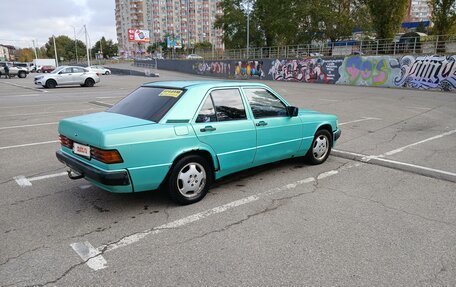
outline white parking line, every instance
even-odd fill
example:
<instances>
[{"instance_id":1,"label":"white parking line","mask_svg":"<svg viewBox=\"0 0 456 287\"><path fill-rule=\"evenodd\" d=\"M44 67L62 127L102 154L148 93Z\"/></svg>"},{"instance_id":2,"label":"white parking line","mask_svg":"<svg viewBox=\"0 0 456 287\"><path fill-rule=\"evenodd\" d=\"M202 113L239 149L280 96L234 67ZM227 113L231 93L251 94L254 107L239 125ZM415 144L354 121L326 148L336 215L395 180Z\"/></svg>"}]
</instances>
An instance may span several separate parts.
<instances>
[{"instance_id":1,"label":"white parking line","mask_svg":"<svg viewBox=\"0 0 456 287\"><path fill-rule=\"evenodd\" d=\"M396 154L401 152L408 148L421 144L427 142L444 137L452 134L456 133L456 129L428 138L424 140L407 145L391 151L385 153L379 156L388 156Z\"/></svg>"},{"instance_id":2,"label":"white parking line","mask_svg":"<svg viewBox=\"0 0 456 287\"><path fill-rule=\"evenodd\" d=\"M17 176L13 178L19 186L24 187L28 186L32 186L32 181L36 181L45 179L63 176L69 174L66 172L62 172L60 173L52 174L40 176L29 178L27 178L24 176L23 175Z\"/></svg>"},{"instance_id":3,"label":"white parking line","mask_svg":"<svg viewBox=\"0 0 456 287\"><path fill-rule=\"evenodd\" d=\"M91 245L87 241L82 243L73 243L71 246L81 258L82 260L87 262L88 267L94 270L99 270L107 267L106 261L103 257L104 253L133 244L148 236L160 233L165 231L168 229L172 229L190 224L220 213L257 201L261 198L296 188L297 186L313 182L337 174L342 170L353 168L362 165L359 163L354 163L343 167L338 170L333 170L320 174L317 178L313 177L306 178L295 182L254 195L247 197L201 212L152 228L130 235L112 243L102 245L96 248L96 253L90 247ZM83 247L91 250L85 250L84 252L76 251L74 246ZM100 258L99 263L94 263L90 260ZM93 255L91 257L87 257L88 252Z\"/></svg>"},{"instance_id":4,"label":"white parking line","mask_svg":"<svg viewBox=\"0 0 456 287\"><path fill-rule=\"evenodd\" d=\"M31 146L47 144L59 142L59 140L53 140L55 141L50 141L40 142L25 144L9 146L0 147L0 150L10 149L15 148Z\"/></svg>"},{"instance_id":5,"label":"white parking line","mask_svg":"<svg viewBox=\"0 0 456 287\"><path fill-rule=\"evenodd\" d=\"M356 120L340 123L338 124L339 126L348 124L353 123L354 123L370 120L383 120L379 118L369 117L364 117L361 119Z\"/></svg>"},{"instance_id":6,"label":"white parking line","mask_svg":"<svg viewBox=\"0 0 456 287\"><path fill-rule=\"evenodd\" d=\"M107 267L107 261L100 255L96 255L100 252L96 249L87 241L84 242L80 243L74 243L70 245L73 249L83 260L83 261L87 261L86 263L90 268L94 270L98 270L103 269Z\"/></svg>"},{"instance_id":7,"label":"white parking line","mask_svg":"<svg viewBox=\"0 0 456 287\"><path fill-rule=\"evenodd\" d=\"M60 111L47 112L33 113L19 114L7 115L1 115L0 117L8 117L25 116L40 115L51 114L55 114L73 112L86 111L99 110L99 108L91 108L87 109L70 110Z\"/></svg>"},{"instance_id":8,"label":"white parking line","mask_svg":"<svg viewBox=\"0 0 456 287\"><path fill-rule=\"evenodd\" d=\"M31 90L38 91L46 93L49 91L43 90L38 90L40 89L30 87L17 84L3 81L1 82L0 83L14 86L22 88Z\"/></svg>"},{"instance_id":9,"label":"white parking line","mask_svg":"<svg viewBox=\"0 0 456 287\"><path fill-rule=\"evenodd\" d=\"M49 125L54 125L59 123L57 122L50 122L48 123L33 124L25 125L12 126L4 127L0 127L0 130L11 129L19 128L30 127L40 126Z\"/></svg>"}]
</instances>

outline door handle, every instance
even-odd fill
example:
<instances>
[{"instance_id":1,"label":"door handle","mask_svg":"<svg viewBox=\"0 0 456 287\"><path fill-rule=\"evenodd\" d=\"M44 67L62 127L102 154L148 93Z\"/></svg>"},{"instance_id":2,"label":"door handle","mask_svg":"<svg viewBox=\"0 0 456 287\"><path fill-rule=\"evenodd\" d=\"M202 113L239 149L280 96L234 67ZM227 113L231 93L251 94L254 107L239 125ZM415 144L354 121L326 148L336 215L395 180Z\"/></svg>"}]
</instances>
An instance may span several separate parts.
<instances>
[{"instance_id":1,"label":"door handle","mask_svg":"<svg viewBox=\"0 0 456 287\"><path fill-rule=\"evenodd\" d=\"M266 126L267 124L267 123L263 121L259 121L261 122L256 123L256 126Z\"/></svg>"},{"instance_id":2,"label":"door handle","mask_svg":"<svg viewBox=\"0 0 456 287\"><path fill-rule=\"evenodd\" d=\"M201 132L211 131L215 131L217 129L211 126L207 126L205 127L200 129Z\"/></svg>"}]
</instances>

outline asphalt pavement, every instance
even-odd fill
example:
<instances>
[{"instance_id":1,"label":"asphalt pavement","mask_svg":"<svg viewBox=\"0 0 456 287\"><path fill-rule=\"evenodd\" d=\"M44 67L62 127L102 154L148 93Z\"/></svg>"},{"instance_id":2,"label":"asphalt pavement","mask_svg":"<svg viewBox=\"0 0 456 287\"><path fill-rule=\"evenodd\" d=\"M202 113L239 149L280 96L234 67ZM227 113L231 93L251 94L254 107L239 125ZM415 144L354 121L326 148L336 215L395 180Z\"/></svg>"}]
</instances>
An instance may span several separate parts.
<instances>
[{"instance_id":1,"label":"asphalt pavement","mask_svg":"<svg viewBox=\"0 0 456 287\"><path fill-rule=\"evenodd\" d=\"M84 180L70 180L65 174L65 167L54 157L58 146L57 122L62 118L105 110L144 82L160 80L207 79L203 77L159 70L160 78L109 75L93 88L71 87L47 89L33 85L33 74L24 79L0 79L0 286L358 286L456 286L456 94L427 91L278 82L265 82L296 106L338 115L342 135L327 162L318 166L307 165L302 159L287 160L232 175L217 182L203 201L189 206L179 206L157 191L131 194L112 194L95 187Z\"/></svg>"}]
</instances>

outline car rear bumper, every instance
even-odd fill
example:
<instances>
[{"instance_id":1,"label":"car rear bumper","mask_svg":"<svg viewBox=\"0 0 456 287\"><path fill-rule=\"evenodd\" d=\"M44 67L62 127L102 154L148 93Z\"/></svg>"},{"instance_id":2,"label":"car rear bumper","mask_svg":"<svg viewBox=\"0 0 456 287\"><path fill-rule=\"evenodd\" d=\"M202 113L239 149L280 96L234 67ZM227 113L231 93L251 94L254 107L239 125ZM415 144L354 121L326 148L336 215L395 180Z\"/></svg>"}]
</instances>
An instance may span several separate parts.
<instances>
[{"instance_id":1,"label":"car rear bumper","mask_svg":"<svg viewBox=\"0 0 456 287\"><path fill-rule=\"evenodd\" d=\"M125 186L130 185L130 181L129 176L127 171L107 171L95 168L68 155L67 155L60 150L56 152L56 156L59 161L65 164L72 170L78 173L82 176L92 180L103 185L110 186Z\"/></svg>"}]
</instances>

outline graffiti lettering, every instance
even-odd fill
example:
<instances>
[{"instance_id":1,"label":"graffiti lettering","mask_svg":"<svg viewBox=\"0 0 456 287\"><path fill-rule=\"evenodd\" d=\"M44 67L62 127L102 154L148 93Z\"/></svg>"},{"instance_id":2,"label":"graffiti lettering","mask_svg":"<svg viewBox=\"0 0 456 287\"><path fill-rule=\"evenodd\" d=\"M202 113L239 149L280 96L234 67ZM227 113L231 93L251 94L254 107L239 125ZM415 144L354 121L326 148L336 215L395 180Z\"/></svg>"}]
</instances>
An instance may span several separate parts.
<instances>
[{"instance_id":1,"label":"graffiti lettering","mask_svg":"<svg viewBox=\"0 0 456 287\"><path fill-rule=\"evenodd\" d=\"M209 73L216 74L222 74L229 75L231 66L230 63L220 62L200 62L193 65L193 69L197 74L201 74L201 75Z\"/></svg>"},{"instance_id":2,"label":"graffiti lettering","mask_svg":"<svg viewBox=\"0 0 456 287\"><path fill-rule=\"evenodd\" d=\"M333 83L337 80L339 76L337 72L338 64L343 60L330 60L326 61L319 58L317 59L308 58L303 60L278 60L273 61L269 70L269 75L271 75L274 80L283 81L315 82L322 83Z\"/></svg>"},{"instance_id":3,"label":"graffiti lettering","mask_svg":"<svg viewBox=\"0 0 456 287\"><path fill-rule=\"evenodd\" d=\"M413 56L406 56L401 59L401 75L395 81L395 85L412 88L429 89L439 89L445 91L452 91L456 90L456 56L423 56L414 58Z\"/></svg>"}]
</instances>

